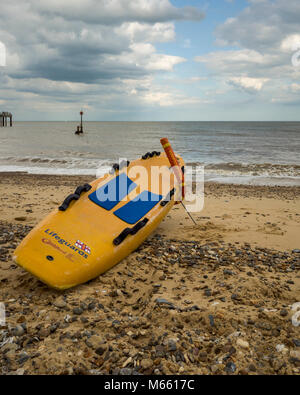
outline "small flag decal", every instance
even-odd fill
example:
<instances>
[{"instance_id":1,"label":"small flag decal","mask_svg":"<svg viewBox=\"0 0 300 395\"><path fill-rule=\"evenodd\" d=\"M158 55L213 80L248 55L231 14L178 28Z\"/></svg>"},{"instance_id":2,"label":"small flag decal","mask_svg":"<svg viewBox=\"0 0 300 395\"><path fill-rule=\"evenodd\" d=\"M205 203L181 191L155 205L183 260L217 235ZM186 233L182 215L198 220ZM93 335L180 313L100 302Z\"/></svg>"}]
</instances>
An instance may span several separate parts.
<instances>
[{"instance_id":1,"label":"small flag decal","mask_svg":"<svg viewBox=\"0 0 300 395\"><path fill-rule=\"evenodd\" d=\"M75 244L76 247L89 254L91 254L91 249L84 243L79 240L77 240Z\"/></svg>"}]
</instances>

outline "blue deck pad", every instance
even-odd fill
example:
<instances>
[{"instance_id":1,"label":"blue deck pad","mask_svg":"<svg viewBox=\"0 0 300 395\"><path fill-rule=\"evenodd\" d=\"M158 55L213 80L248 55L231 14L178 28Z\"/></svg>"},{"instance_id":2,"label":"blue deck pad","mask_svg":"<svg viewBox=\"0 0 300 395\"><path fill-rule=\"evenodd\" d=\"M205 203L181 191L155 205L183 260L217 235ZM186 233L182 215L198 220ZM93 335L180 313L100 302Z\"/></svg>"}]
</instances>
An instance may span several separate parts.
<instances>
[{"instance_id":1,"label":"blue deck pad","mask_svg":"<svg viewBox=\"0 0 300 395\"><path fill-rule=\"evenodd\" d=\"M134 199L119 209L114 212L116 216L125 222L129 224L134 224L147 214L153 207L157 205L157 203L161 201L162 197L163 196L152 193L148 191L144 191Z\"/></svg>"},{"instance_id":2,"label":"blue deck pad","mask_svg":"<svg viewBox=\"0 0 300 395\"><path fill-rule=\"evenodd\" d=\"M108 211L112 209L121 201L132 191L138 186L129 178L128 178L126 174L122 173L89 195L89 199L96 204Z\"/></svg>"}]
</instances>

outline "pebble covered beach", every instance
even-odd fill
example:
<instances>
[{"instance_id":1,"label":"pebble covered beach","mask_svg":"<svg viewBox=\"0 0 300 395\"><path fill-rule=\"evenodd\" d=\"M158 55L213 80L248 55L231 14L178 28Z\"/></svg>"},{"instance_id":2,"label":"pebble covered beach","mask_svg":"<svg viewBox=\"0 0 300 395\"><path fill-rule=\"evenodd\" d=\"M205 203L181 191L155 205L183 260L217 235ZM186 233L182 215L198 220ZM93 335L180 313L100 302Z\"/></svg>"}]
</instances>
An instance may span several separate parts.
<instances>
[{"instance_id":1,"label":"pebble covered beach","mask_svg":"<svg viewBox=\"0 0 300 395\"><path fill-rule=\"evenodd\" d=\"M22 239L45 214L55 207L74 186L81 183L84 177L10 176L3 174L0 178L1 199L0 248L0 302L5 303L6 321L0 328L0 374L116 374L187 374L230 375L285 374L296 375L300 373L300 333L295 304L300 302L300 251L294 229L299 229L299 187L242 187L211 184L206 187L206 206L203 212L194 215L199 226L193 227L179 206L174 208L171 214L151 237L136 251L107 273L81 286L62 292L51 289L13 263L11 258L15 248ZM229 210L224 209L225 200L234 206ZM43 204L36 204L44 195Z\"/></svg>"}]
</instances>

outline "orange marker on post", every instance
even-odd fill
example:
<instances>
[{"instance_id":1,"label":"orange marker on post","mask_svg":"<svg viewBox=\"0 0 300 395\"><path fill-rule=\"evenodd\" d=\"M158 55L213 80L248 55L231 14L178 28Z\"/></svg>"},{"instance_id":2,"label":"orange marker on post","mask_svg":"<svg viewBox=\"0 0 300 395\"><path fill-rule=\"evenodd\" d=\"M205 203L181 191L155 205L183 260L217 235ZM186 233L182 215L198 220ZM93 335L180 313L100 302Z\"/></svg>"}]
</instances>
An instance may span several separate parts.
<instances>
[{"instance_id":1,"label":"orange marker on post","mask_svg":"<svg viewBox=\"0 0 300 395\"><path fill-rule=\"evenodd\" d=\"M185 192L184 189L184 173L180 167L180 166L173 150L167 138L162 138L160 141L168 158L178 182L182 187L182 199L184 199ZM196 222L188 211L186 207L183 202L184 201L180 201L180 202L185 210L194 224L194 225L198 226Z\"/></svg>"},{"instance_id":2,"label":"orange marker on post","mask_svg":"<svg viewBox=\"0 0 300 395\"><path fill-rule=\"evenodd\" d=\"M168 139L163 137L160 141L163 148L168 158L175 175L179 184L182 188L182 199L184 199L184 174L180 167L180 166L174 152Z\"/></svg>"}]
</instances>

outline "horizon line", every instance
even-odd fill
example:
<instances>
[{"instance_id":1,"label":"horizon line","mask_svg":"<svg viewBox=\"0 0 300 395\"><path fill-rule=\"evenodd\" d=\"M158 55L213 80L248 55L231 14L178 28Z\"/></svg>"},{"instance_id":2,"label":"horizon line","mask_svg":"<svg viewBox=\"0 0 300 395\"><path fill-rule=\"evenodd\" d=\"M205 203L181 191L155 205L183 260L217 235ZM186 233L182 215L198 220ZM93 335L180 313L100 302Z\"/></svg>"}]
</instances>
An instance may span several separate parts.
<instances>
[{"instance_id":1,"label":"horizon line","mask_svg":"<svg viewBox=\"0 0 300 395\"><path fill-rule=\"evenodd\" d=\"M225 123L223 122L232 123L237 122L241 123L245 122L250 123L248 122L273 123L289 123L287 122L295 123L299 123L300 119L298 120L243 120L229 120L231 121L225 120L169 120L168 121L164 120L153 121L147 120L135 120L137 121L131 120L83 120L83 122L93 122L120 123L124 122L133 123L142 123L146 122L151 123L159 123L182 122L187 122L185 123L192 122L215 122L215 123L219 122ZM76 120L15 120L12 122L80 122L78 119Z\"/></svg>"}]
</instances>

